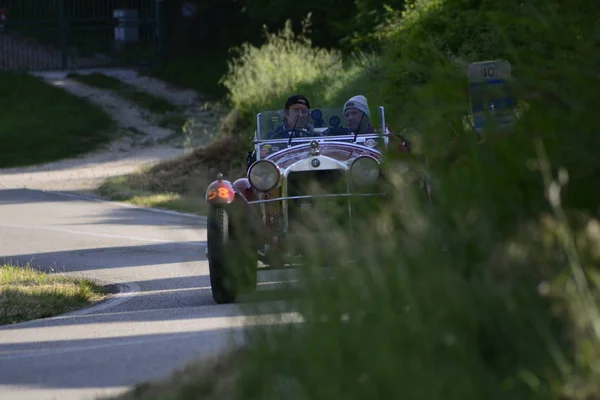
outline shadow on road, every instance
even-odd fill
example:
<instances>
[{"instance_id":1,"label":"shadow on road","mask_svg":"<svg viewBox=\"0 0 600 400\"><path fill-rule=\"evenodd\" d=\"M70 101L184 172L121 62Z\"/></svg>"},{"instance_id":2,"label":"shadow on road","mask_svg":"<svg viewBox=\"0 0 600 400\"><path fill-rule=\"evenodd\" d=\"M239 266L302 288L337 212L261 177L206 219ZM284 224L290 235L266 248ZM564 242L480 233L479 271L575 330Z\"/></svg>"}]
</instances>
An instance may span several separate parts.
<instances>
[{"instance_id":1,"label":"shadow on road","mask_svg":"<svg viewBox=\"0 0 600 400\"><path fill-rule=\"evenodd\" d=\"M136 226L150 225L155 226L167 226L173 229L206 229L205 218L201 216L179 215L167 210L163 213L141 208L128 206L124 204L117 206L110 205L96 196L92 196L88 193L73 191L54 191L48 192L32 189L0 189L0 205L12 205L21 206L30 204L43 203L86 204L103 204L103 210L99 213L97 208L91 213L74 212L72 216L64 216L64 222L56 225L61 226L123 225Z\"/></svg>"},{"instance_id":2,"label":"shadow on road","mask_svg":"<svg viewBox=\"0 0 600 400\"><path fill-rule=\"evenodd\" d=\"M206 259L204 253L205 241L195 241L193 242L179 242L151 244L132 246L103 247L50 252L9 255L0 257L0 262L5 263L23 265L29 263L31 267L43 270L53 269L57 271L89 271L99 269L106 269L128 267L145 266L202 261Z\"/></svg>"},{"instance_id":3,"label":"shadow on road","mask_svg":"<svg viewBox=\"0 0 600 400\"><path fill-rule=\"evenodd\" d=\"M136 281L136 283L142 286L144 293L151 293L157 291L177 291L183 289L210 288L210 280L207 270L206 273L201 275L163 278ZM288 274L277 274L283 271L270 271L259 268L258 273L259 286L273 286L282 282L286 282L297 279L297 274L293 274L289 271L284 271Z\"/></svg>"},{"instance_id":4,"label":"shadow on road","mask_svg":"<svg viewBox=\"0 0 600 400\"><path fill-rule=\"evenodd\" d=\"M11 344L0 344L0 385L29 386L33 389L72 388L106 388L134 384L139 382L166 376L175 368L180 366L195 357L204 357L234 343L241 342L241 331L234 332L229 328L217 328L174 333L166 333L68 340L22 342Z\"/></svg>"},{"instance_id":5,"label":"shadow on road","mask_svg":"<svg viewBox=\"0 0 600 400\"><path fill-rule=\"evenodd\" d=\"M60 225L75 226L112 225L120 225L137 226L150 225L154 226L158 225L166 227L170 229L206 229L206 219L201 216L193 217L168 213L157 212L142 208L124 207L114 207L104 212L88 216L83 222L78 215L78 222L69 223L68 221Z\"/></svg>"},{"instance_id":6,"label":"shadow on road","mask_svg":"<svg viewBox=\"0 0 600 400\"><path fill-rule=\"evenodd\" d=\"M49 202L58 202L73 201L77 199L73 198L70 198L36 190L24 189L2 189L0 192L0 205L20 204L27 204Z\"/></svg>"},{"instance_id":7,"label":"shadow on road","mask_svg":"<svg viewBox=\"0 0 600 400\"><path fill-rule=\"evenodd\" d=\"M197 278L192 277L177 279L185 282L189 288L163 292L149 291L140 292L124 303L105 309L93 307L84 315L60 316L56 318L47 318L20 324L0 326L0 332L13 330L44 329L55 327L91 324L111 324L115 323L128 324L172 321L177 324L181 320L193 319L199 321L203 319L225 318L270 313L280 301L293 301L303 294L299 289L272 285L268 282L260 283L256 291L242 296L236 304L217 305L212 298L207 275Z\"/></svg>"}]
</instances>

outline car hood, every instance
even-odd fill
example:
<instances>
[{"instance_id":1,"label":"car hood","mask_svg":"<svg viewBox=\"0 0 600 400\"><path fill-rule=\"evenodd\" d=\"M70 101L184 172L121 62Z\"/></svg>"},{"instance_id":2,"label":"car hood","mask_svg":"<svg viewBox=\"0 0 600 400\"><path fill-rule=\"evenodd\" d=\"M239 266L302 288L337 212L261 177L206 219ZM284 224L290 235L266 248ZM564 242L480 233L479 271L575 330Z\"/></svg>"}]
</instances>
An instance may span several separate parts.
<instances>
[{"instance_id":1,"label":"car hood","mask_svg":"<svg viewBox=\"0 0 600 400\"><path fill-rule=\"evenodd\" d=\"M334 142L320 142L318 148L320 155L331 158L340 162L346 163L353 160L358 157L363 156L370 156L380 161L382 160L382 154L376 150L365 146L350 143ZM310 144L305 144L283 149L264 158L273 162L281 168L287 168L291 165L299 161L313 156L313 149Z\"/></svg>"}]
</instances>

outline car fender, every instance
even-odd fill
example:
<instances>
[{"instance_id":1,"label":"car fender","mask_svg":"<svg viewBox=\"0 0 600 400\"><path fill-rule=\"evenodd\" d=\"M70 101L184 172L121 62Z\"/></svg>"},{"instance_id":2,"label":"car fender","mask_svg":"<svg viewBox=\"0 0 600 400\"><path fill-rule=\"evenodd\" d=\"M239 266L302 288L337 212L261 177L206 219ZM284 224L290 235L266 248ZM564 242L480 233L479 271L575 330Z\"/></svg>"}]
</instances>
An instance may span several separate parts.
<instances>
[{"instance_id":1,"label":"car fender","mask_svg":"<svg viewBox=\"0 0 600 400\"><path fill-rule=\"evenodd\" d=\"M232 184L237 193L243 197L247 201L253 201L257 199L256 191L252 186L247 178L239 178Z\"/></svg>"},{"instance_id":2,"label":"car fender","mask_svg":"<svg viewBox=\"0 0 600 400\"><path fill-rule=\"evenodd\" d=\"M219 179L212 182L208 187L205 196L205 201L210 205L220 205L229 204L233 202L235 198L236 192L235 188L230 181L226 180Z\"/></svg>"}]
</instances>

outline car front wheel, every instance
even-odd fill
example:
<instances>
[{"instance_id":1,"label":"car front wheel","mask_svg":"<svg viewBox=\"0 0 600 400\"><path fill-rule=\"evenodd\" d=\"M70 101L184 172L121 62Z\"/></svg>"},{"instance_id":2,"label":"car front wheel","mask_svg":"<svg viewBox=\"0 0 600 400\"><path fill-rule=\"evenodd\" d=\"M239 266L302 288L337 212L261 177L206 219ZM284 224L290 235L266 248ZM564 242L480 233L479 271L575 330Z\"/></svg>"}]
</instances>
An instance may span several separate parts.
<instances>
[{"instance_id":1,"label":"car front wheel","mask_svg":"<svg viewBox=\"0 0 600 400\"><path fill-rule=\"evenodd\" d=\"M236 228L242 230L242 226L233 224L231 212L223 207L211 207L208 217L207 231L208 258L212 296L218 304L230 303L235 302L239 295L256 289L257 279L257 253L252 247L245 244L244 238L239 230L236 238Z\"/></svg>"}]
</instances>

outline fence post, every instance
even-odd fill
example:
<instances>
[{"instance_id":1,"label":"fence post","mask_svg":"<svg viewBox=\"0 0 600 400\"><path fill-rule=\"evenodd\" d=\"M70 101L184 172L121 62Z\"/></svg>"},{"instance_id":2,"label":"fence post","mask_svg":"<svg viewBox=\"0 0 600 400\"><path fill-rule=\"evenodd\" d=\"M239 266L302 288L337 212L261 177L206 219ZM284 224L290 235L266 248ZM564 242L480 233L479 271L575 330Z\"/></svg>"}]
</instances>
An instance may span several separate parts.
<instances>
[{"instance_id":1,"label":"fence post","mask_svg":"<svg viewBox=\"0 0 600 400\"><path fill-rule=\"evenodd\" d=\"M67 17L66 13L65 0L59 0L59 21L60 37L61 59L61 65L63 70L67 70L68 66L68 28Z\"/></svg>"},{"instance_id":2,"label":"fence post","mask_svg":"<svg viewBox=\"0 0 600 400\"><path fill-rule=\"evenodd\" d=\"M156 52L157 60L159 64L163 61L164 57L164 38L165 34L164 23L164 8L165 0L155 0L155 13L156 35Z\"/></svg>"},{"instance_id":3,"label":"fence post","mask_svg":"<svg viewBox=\"0 0 600 400\"><path fill-rule=\"evenodd\" d=\"M3 32L5 28L5 24L7 19L6 16L6 8L0 8L0 32Z\"/></svg>"}]
</instances>

